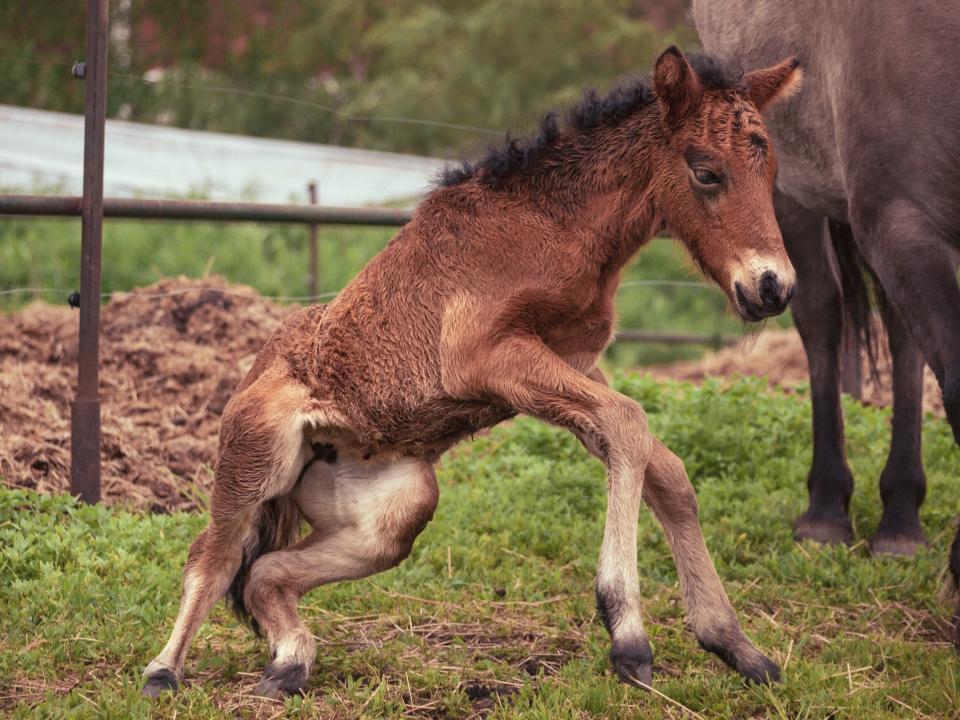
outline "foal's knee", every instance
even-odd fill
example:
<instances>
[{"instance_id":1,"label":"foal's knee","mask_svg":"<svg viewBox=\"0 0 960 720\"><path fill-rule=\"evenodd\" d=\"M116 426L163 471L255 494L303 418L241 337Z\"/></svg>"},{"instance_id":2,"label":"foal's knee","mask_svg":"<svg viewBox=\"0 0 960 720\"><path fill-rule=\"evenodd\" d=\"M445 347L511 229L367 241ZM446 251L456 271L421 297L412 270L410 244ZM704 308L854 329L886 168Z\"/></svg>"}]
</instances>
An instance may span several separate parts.
<instances>
[{"instance_id":1,"label":"foal's knee","mask_svg":"<svg viewBox=\"0 0 960 720\"><path fill-rule=\"evenodd\" d=\"M658 515L667 515L675 520L688 519L696 520L698 513L698 503L696 494L687 474L683 461L659 441L655 441L654 449L649 462L643 488L643 497Z\"/></svg>"},{"instance_id":2,"label":"foal's knee","mask_svg":"<svg viewBox=\"0 0 960 720\"><path fill-rule=\"evenodd\" d=\"M642 470L650 457L652 438L649 432L646 414L639 404L624 396L618 396L614 402L610 403L598 412L600 426L596 438L582 438L588 450L611 467L623 463L635 470Z\"/></svg>"}]
</instances>

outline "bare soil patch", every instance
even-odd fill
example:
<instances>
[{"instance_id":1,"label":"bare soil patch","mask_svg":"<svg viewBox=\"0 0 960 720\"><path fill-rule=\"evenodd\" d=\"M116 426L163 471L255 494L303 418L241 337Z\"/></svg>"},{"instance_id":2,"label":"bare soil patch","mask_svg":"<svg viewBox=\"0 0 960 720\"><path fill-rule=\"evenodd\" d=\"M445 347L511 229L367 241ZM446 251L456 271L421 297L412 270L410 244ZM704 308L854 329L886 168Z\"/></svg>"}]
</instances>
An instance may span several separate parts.
<instances>
[{"instance_id":1,"label":"bare soil patch","mask_svg":"<svg viewBox=\"0 0 960 720\"><path fill-rule=\"evenodd\" d=\"M220 420L224 405L265 341L293 308L262 298L250 287L230 284L220 277L192 278L170 278L130 293L116 295L102 308L101 379L103 438L102 460L104 501L110 504L121 503L155 511L190 510L202 507L210 489ZM0 476L7 485L51 493L69 489L70 401L75 397L78 313L69 308L37 303L3 317L0 333ZM708 376L759 375L788 390L807 381L807 363L796 331L768 330L738 346L713 353L697 361L655 366L645 369L657 377L697 381ZM878 406L891 404L889 357L880 358L879 382L874 382L865 368L864 401ZM943 416L942 401L938 385L928 369L924 381L924 410Z\"/></svg>"},{"instance_id":2,"label":"bare soil patch","mask_svg":"<svg viewBox=\"0 0 960 720\"><path fill-rule=\"evenodd\" d=\"M784 330L775 329L746 339L739 345L708 354L696 361L686 361L653 366L643 369L655 377L699 382L706 377L732 377L738 374L767 377L771 385L790 390L809 381L807 360L799 334L794 329ZM877 377L872 379L866 357L863 358L863 402L870 406L892 406L891 367L889 355L882 351L878 358ZM923 386L923 409L940 417L945 416L940 388L931 370L925 367ZM881 346L885 347L885 339L881 338Z\"/></svg>"},{"instance_id":3,"label":"bare soil patch","mask_svg":"<svg viewBox=\"0 0 960 720\"><path fill-rule=\"evenodd\" d=\"M101 311L102 474L104 502L129 504L159 511L196 509L210 488L220 415L232 391L280 320L293 309L261 298L251 287L230 284L217 276L202 279L170 278L133 292L115 296ZM38 303L3 317L0 335L0 476L8 485L46 492L63 492L69 488L70 432L70 403L75 396L79 314L70 308Z\"/></svg>"}]
</instances>

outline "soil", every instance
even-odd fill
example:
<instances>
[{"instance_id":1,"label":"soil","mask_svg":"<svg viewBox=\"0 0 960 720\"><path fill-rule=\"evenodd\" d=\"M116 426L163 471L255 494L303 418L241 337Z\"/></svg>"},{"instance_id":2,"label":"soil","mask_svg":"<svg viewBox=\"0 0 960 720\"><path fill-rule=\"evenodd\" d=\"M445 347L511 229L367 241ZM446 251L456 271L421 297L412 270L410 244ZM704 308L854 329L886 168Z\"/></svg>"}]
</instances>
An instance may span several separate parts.
<instances>
[{"instance_id":1,"label":"soil","mask_svg":"<svg viewBox=\"0 0 960 720\"><path fill-rule=\"evenodd\" d=\"M102 495L107 504L122 503L156 511L189 510L203 506L211 485L220 415L232 391L252 363L256 353L287 313L294 309L260 298L253 289L211 277L200 280L183 278L167 279L134 292L116 295L101 309ZM39 303L3 317L0 335L0 475L8 485L46 492L63 492L69 488L70 446L70 404L76 393L78 318L76 310Z\"/></svg>"},{"instance_id":2,"label":"soil","mask_svg":"<svg viewBox=\"0 0 960 720\"><path fill-rule=\"evenodd\" d=\"M253 289L210 276L201 280L174 277L130 293L116 295L101 310L102 494L107 504L124 504L158 512L204 508L211 488L220 416L233 389L253 362L255 354L292 307L261 298ZM68 308L36 303L3 317L0 335L0 475L7 485L51 493L69 489L70 443L70 404L76 393L77 312ZM790 388L807 381L807 366L800 340L794 331L769 330L738 347L726 349L695 361L646 368L655 376L696 381L708 375L730 376L739 373L766 376L771 384ZM889 360L882 358L879 383L865 382L865 402L889 405ZM939 389L929 370L925 379L925 409L943 415Z\"/></svg>"},{"instance_id":3,"label":"soil","mask_svg":"<svg viewBox=\"0 0 960 720\"><path fill-rule=\"evenodd\" d=\"M786 330L774 329L746 339L738 345L705 355L702 359L653 366L644 369L656 377L694 381L698 381L708 376L731 377L739 374L766 377L771 385L790 390L809 381L807 360L799 334L794 329ZM892 405L892 397L889 354L882 352L878 354L876 378L872 376L866 357L863 358L862 375L863 379L862 400L865 404L884 407ZM923 406L925 411L940 417L945 416L940 388L931 370L927 367L924 371L923 388ZM881 336L881 347L886 343Z\"/></svg>"}]
</instances>

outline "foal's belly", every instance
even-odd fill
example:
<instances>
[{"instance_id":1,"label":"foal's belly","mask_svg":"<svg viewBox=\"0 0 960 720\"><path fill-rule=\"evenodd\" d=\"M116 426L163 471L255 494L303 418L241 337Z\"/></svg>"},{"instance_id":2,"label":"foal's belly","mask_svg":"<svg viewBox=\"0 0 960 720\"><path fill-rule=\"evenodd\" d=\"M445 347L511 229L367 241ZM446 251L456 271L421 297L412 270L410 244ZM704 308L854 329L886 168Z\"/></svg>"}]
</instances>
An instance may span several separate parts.
<instances>
[{"instance_id":1,"label":"foal's belly","mask_svg":"<svg viewBox=\"0 0 960 720\"><path fill-rule=\"evenodd\" d=\"M363 459L382 457L413 457L433 461L461 440L515 416L517 412L510 407L485 402L457 400L452 398L436 398L417 407L405 405L392 409L384 407L368 414L362 422L352 423L352 427L321 426L314 429L309 439L315 445L329 443L340 452L345 452Z\"/></svg>"}]
</instances>

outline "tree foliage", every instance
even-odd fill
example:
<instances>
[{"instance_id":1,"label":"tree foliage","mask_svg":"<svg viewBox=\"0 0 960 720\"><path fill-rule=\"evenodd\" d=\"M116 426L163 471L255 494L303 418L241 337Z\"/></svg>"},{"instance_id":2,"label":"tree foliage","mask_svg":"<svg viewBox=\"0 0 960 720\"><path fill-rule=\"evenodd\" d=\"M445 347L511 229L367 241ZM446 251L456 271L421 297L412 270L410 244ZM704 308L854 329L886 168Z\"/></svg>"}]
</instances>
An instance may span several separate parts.
<instances>
[{"instance_id":1,"label":"tree foliage","mask_svg":"<svg viewBox=\"0 0 960 720\"><path fill-rule=\"evenodd\" d=\"M540 112L573 99L584 86L605 86L621 75L646 70L657 52L669 43L692 44L693 30L681 23L664 30L645 19L649 4L638 0L473 0L378 0L245 0L196 2L192 0L114 0L111 11L109 111L110 116L196 128L428 154L449 154L490 140L489 134L416 123L420 120L485 128L498 132L526 126ZM82 111L83 85L69 76L69 64L83 55L84 19L75 1L41 0L33 3L0 3L0 42L7 71L0 75L0 102L76 112ZM660 24L681 16L688 0L672 0L656 15Z\"/></svg>"}]
</instances>

